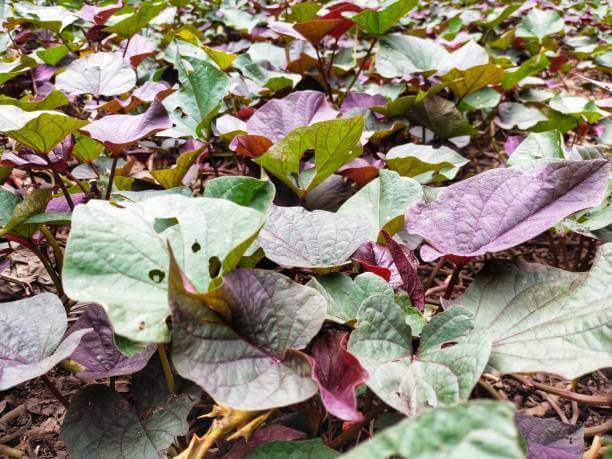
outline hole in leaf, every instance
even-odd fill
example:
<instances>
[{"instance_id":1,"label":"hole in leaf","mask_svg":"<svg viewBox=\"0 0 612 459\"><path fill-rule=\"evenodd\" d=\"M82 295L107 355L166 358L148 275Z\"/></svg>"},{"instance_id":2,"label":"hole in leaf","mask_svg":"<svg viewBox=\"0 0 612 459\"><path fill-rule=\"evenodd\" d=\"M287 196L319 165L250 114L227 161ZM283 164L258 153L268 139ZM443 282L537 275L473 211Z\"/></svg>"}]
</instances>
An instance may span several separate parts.
<instances>
[{"instance_id":1,"label":"hole in leaf","mask_svg":"<svg viewBox=\"0 0 612 459\"><path fill-rule=\"evenodd\" d=\"M158 234L173 226L178 224L178 220L175 218L156 218L154 222L153 228Z\"/></svg>"},{"instance_id":2,"label":"hole in leaf","mask_svg":"<svg viewBox=\"0 0 612 459\"><path fill-rule=\"evenodd\" d=\"M209 274L211 278L212 279L218 276L220 272L221 268L221 263L218 257L214 256L209 260Z\"/></svg>"},{"instance_id":3,"label":"hole in leaf","mask_svg":"<svg viewBox=\"0 0 612 459\"><path fill-rule=\"evenodd\" d=\"M443 343L441 347L442 348L449 348L454 346L458 343L457 342L451 341L452 342Z\"/></svg>"},{"instance_id":4,"label":"hole in leaf","mask_svg":"<svg viewBox=\"0 0 612 459\"><path fill-rule=\"evenodd\" d=\"M165 277L165 273L163 271L156 269L149 271L148 275L151 280L156 283L161 283Z\"/></svg>"},{"instance_id":5,"label":"hole in leaf","mask_svg":"<svg viewBox=\"0 0 612 459\"><path fill-rule=\"evenodd\" d=\"M199 252L201 250L201 246L197 241L193 243L191 247L192 252L195 253Z\"/></svg>"}]
</instances>

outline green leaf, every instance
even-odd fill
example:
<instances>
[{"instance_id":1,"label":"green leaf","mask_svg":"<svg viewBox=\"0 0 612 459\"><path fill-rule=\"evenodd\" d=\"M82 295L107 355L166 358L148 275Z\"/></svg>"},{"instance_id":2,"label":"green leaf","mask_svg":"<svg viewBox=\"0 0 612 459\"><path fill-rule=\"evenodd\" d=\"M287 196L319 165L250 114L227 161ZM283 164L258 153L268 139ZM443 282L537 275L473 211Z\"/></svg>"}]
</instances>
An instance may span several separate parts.
<instances>
[{"instance_id":1,"label":"green leaf","mask_svg":"<svg viewBox=\"0 0 612 459\"><path fill-rule=\"evenodd\" d=\"M164 99L163 103L173 121L186 125L194 138L207 138L203 130L208 128L213 118L221 107L221 103L229 91L230 83L229 77L214 65L202 60L187 56L183 58L178 58L176 63L181 87L180 91Z\"/></svg>"},{"instance_id":2,"label":"green leaf","mask_svg":"<svg viewBox=\"0 0 612 459\"><path fill-rule=\"evenodd\" d=\"M415 123L425 127L435 133L443 139L466 135L472 135L477 132L457 109L453 103L437 95L429 95L419 100L407 110L406 115L408 119Z\"/></svg>"},{"instance_id":3,"label":"green leaf","mask_svg":"<svg viewBox=\"0 0 612 459\"><path fill-rule=\"evenodd\" d=\"M57 90L53 90L44 98L40 100L15 99L4 95L0 95L0 105L11 105L16 106L23 110L28 112L40 110L52 110L65 105L69 105L69 100L65 94Z\"/></svg>"},{"instance_id":4,"label":"green leaf","mask_svg":"<svg viewBox=\"0 0 612 459\"><path fill-rule=\"evenodd\" d=\"M205 292L219 284L221 275L235 267L263 224L264 218L261 213L225 200L206 198L190 198L177 194L167 194L135 202L114 203L96 200L77 206L73 214L72 227L65 255L63 278L66 293L75 300L96 302L104 305L108 312L115 332L138 342L153 343L168 341L169 335L165 321L170 312L167 301L168 243L173 247L182 268L192 280L199 291Z\"/></svg>"},{"instance_id":5,"label":"green leaf","mask_svg":"<svg viewBox=\"0 0 612 459\"><path fill-rule=\"evenodd\" d=\"M101 155L104 150L104 145L100 143L88 136L83 135L79 133L75 133L75 143L72 154L76 158L80 161L86 163L92 163Z\"/></svg>"},{"instance_id":6,"label":"green leaf","mask_svg":"<svg viewBox=\"0 0 612 459\"><path fill-rule=\"evenodd\" d=\"M501 95L499 92L492 88L487 87L466 96L462 99L458 106L459 110L471 111L483 109L492 108L498 105L501 99Z\"/></svg>"},{"instance_id":7,"label":"green leaf","mask_svg":"<svg viewBox=\"0 0 612 459\"><path fill-rule=\"evenodd\" d=\"M37 65L35 61L27 56L24 56L19 59L17 59L11 62L0 62L0 85L11 79L29 70Z\"/></svg>"},{"instance_id":8,"label":"green leaf","mask_svg":"<svg viewBox=\"0 0 612 459\"><path fill-rule=\"evenodd\" d=\"M417 181L401 176L393 171L381 170L378 178L369 183L345 202L338 210L337 214L351 215L369 223L371 230L368 239L374 241L378 239L380 230L387 231L391 236L402 228L404 219L404 214L408 208L423 200L422 188Z\"/></svg>"},{"instance_id":9,"label":"green leaf","mask_svg":"<svg viewBox=\"0 0 612 459\"><path fill-rule=\"evenodd\" d=\"M390 34L380 41L376 57L375 68L377 73L386 78L403 77L414 73L431 71L436 70L441 63L450 56L444 48L433 41L408 35L394 34Z\"/></svg>"},{"instance_id":10,"label":"green leaf","mask_svg":"<svg viewBox=\"0 0 612 459\"><path fill-rule=\"evenodd\" d=\"M80 120L55 111L40 110L28 112L12 105L0 105L0 132L33 149L40 153L48 153L69 134L89 123L85 120Z\"/></svg>"},{"instance_id":11,"label":"green leaf","mask_svg":"<svg viewBox=\"0 0 612 459\"><path fill-rule=\"evenodd\" d=\"M604 116L607 116L607 113L597 107L597 106L592 100L579 96L572 96L568 94L559 94L552 98L548 103L551 108L563 114L568 114L581 117L590 123L594 123Z\"/></svg>"},{"instance_id":12,"label":"green leaf","mask_svg":"<svg viewBox=\"0 0 612 459\"><path fill-rule=\"evenodd\" d=\"M418 0L387 0L378 6L377 10L367 9L357 14L353 15L350 19L354 22L363 30L372 35L383 35L411 10L417 5Z\"/></svg>"},{"instance_id":13,"label":"green leaf","mask_svg":"<svg viewBox=\"0 0 612 459\"><path fill-rule=\"evenodd\" d=\"M262 213L266 212L272 203L275 195L275 186L268 180L259 180L251 177L241 176L226 176L212 179L207 182L204 192L205 197L226 199L242 206L250 207Z\"/></svg>"},{"instance_id":14,"label":"green leaf","mask_svg":"<svg viewBox=\"0 0 612 459\"><path fill-rule=\"evenodd\" d=\"M205 45L201 45L201 47L212 60L218 65L221 70L226 71L232 64L234 60L238 57L237 54L232 53L217 49L209 47Z\"/></svg>"},{"instance_id":15,"label":"green leaf","mask_svg":"<svg viewBox=\"0 0 612 459\"><path fill-rule=\"evenodd\" d=\"M190 168L196 160L203 148L201 148L191 151L187 151L183 153L177 158L175 166L167 169L155 170L150 171L152 175L155 179L164 189L168 189L182 186L182 181Z\"/></svg>"},{"instance_id":16,"label":"green leaf","mask_svg":"<svg viewBox=\"0 0 612 459\"><path fill-rule=\"evenodd\" d=\"M612 365L612 337L609 326L612 315L612 284L609 279L612 268L612 243L601 246L591 271L587 273L575 273L537 264L493 264L479 274L463 296L453 303L475 314L475 334L485 337L493 345L488 369L501 373L524 372L546 372L558 374L567 379L573 379L589 372Z\"/></svg>"},{"instance_id":17,"label":"green leaf","mask_svg":"<svg viewBox=\"0 0 612 459\"><path fill-rule=\"evenodd\" d=\"M31 23L59 34L68 26L78 20L78 17L62 6L40 6L25 2L20 1L13 4L15 14L14 18L7 20L9 24Z\"/></svg>"},{"instance_id":18,"label":"green leaf","mask_svg":"<svg viewBox=\"0 0 612 459\"><path fill-rule=\"evenodd\" d=\"M516 37L536 38L540 44L546 36L554 34L563 30L564 26L563 18L554 10L541 10L537 8L532 8L527 15L523 17L515 33Z\"/></svg>"},{"instance_id":19,"label":"green leaf","mask_svg":"<svg viewBox=\"0 0 612 459\"><path fill-rule=\"evenodd\" d=\"M340 458L345 459L380 459L397 456L413 459L460 459L467 458L490 459L523 459L525 455L521 447L521 438L514 423L514 410L511 404L484 400L478 400L451 406L427 411L416 417L407 419L377 434L371 439L354 448Z\"/></svg>"},{"instance_id":20,"label":"green leaf","mask_svg":"<svg viewBox=\"0 0 612 459\"><path fill-rule=\"evenodd\" d=\"M448 86L459 100L487 86L501 82L504 77L504 73L503 69L493 64L488 64L480 65L464 70L453 69L442 77L441 81L448 82Z\"/></svg>"},{"instance_id":21,"label":"green leaf","mask_svg":"<svg viewBox=\"0 0 612 459\"><path fill-rule=\"evenodd\" d=\"M202 386L217 403L241 410L263 410L294 404L312 397L317 391L317 385L311 378L311 368L305 355L299 350L305 348L323 325L325 310L325 299L315 290L299 284L284 276L273 271L240 269L225 275L222 288L205 295L196 295L188 292L186 282L173 259L170 266L169 295L173 321L172 341L174 365L178 373Z\"/></svg>"},{"instance_id":22,"label":"green leaf","mask_svg":"<svg viewBox=\"0 0 612 459\"><path fill-rule=\"evenodd\" d=\"M502 85L504 89L508 90L514 87L521 81L529 76L539 72L547 68L549 64L549 60L543 52L542 52L522 63L518 68L507 70L504 76Z\"/></svg>"},{"instance_id":23,"label":"green leaf","mask_svg":"<svg viewBox=\"0 0 612 459\"><path fill-rule=\"evenodd\" d=\"M66 45L62 44L61 45L50 47L45 49L37 50L36 55L46 64L54 66L58 64L70 51Z\"/></svg>"},{"instance_id":24,"label":"green leaf","mask_svg":"<svg viewBox=\"0 0 612 459\"><path fill-rule=\"evenodd\" d=\"M538 122L548 120L538 108L530 107L520 103L510 102L504 102L498 106L499 117L495 120L498 125L504 129L511 129L515 126L522 130L530 128L536 125Z\"/></svg>"},{"instance_id":25,"label":"green leaf","mask_svg":"<svg viewBox=\"0 0 612 459\"><path fill-rule=\"evenodd\" d=\"M150 23L167 5L163 2L157 3L144 1L138 8L124 14L120 14L125 10L121 10L119 15L112 16L109 22L110 25L103 29L105 32L117 34L124 38L130 38Z\"/></svg>"},{"instance_id":26,"label":"green leaf","mask_svg":"<svg viewBox=\"0 0 612 459\"><path fill-rule=\"evenodd\" d=\"M98 384L88 385L72 397L69 409L62 426L60 436L71 456L76 459L82 459L94 457L128 457L138 459L167 458L165 452L178 437L186 434L189 429L187 417L196 399L186 394L170 395L157 389L150 393L142 383L138 373L134 378L134 396L133 405L129 403L118 393L106 385ZM161 370L156 376L157 380L163 381ZM90 421L83 422L84 418Z\"/></svg>"},{"instance_id":27,"label":"green leaf","mask_svg":"<svg viewBox=\"0 0 612 459\"><path fill-rule=\"evenodd\" d=\"M531 161L546 159L565 159L566 155L563 136L559 131L549 131L540 133L530 133L519 145L507 160L507 166L519 165Z\"/></svg>"},{"instance_id":28,"label":"green leaf","mask_svg":"<svg viewBox=\"0 0 612 459\"><path fill-rule=\"evenodd\" d=\"M0 187L0 226L4 227L8 222L13 214L15 207L23 200L20 196L4 188Z\"/></svg>"},{"instance_id":29,"label":"green leaf","mask_svg":"<svg viewBox=\"0 0 612 459\"><path fill-rule=\"evenodd\" d=\"M12 231L31 217L44 212L47 204L51 198L52 190L50 189L32 189L26 194L24 199L15 205L10 216L0 231L0 236L4 235Z\"/></svg>"},{"instance_id":30,"label":"green leaf","mask_svg":"<svg viewBox=\"0 0 612 459\"><path fill-rule=\"evenodd\" d=\"M313 440L293 441L285 441L279 440L269 442L247 453L245 459L332 459L337 457L341 454L326 446L321 439L311 439Z\"/></svg>"},{"instance_id":31,"label":"green leaf","mask_svg":"<svg viewBox=\"0 0 612 459\"><path fill-rule=\"evenodd\" d=\"M366 384L386 403L407 415L416 415L426 408L452 404L467 399L485 367L490 353L490 343L474 335L466 335L473 325L471 314L466 311L445 312L438 315L421 332L421 343L416 353L412 348L410 327L406 324L405 315L392 296L376 295L366 299L360 307L357 318L358 326L351 335L348 346L349 351L357 357L370 376Z\"/></svg>"},{"instance_id":32,"label":"green leaf","mask_svg":"<svg viewBox=\"0 0 612 459\"><path fill-rule=\"evenodd\" d=\"M269 259L282 266L323 269L329 269L341 266L360 245L367 240L372 233L372 229L368 223L351 215L338 214L321 210L309 211L302 207L282 207L272 206L269 211L266 222L259 236L258 241Z\"/></svg>"},{"instance_id":33,"label":"green leaf","mask_svg":"<svg viewBox=\"0 0 612 459\"><path fill-rule=\"evenodd\" d=\"M468 164L469 160L460 155L450 148L444 146L437 148L427 145L409 143L391 148L386 155L385 161L388 167L403 176L411 177L418 182L423 184L447 180L451 180L455 178L461 167Z\"/></svg>"},{"instance_id":34,"label":"green leaf","mask_svg":"<svg viewBox=\"0 0 612 459\"><path fill-rule=\"evenodd\" d=\"M325 298L327 302L327 314L326 319L341 323L353 322L357 317L358 308L364 300L370 296L379 294L388 295L393 295L392 287L382 278L372 273L367 272L356 276L354 280L345 274L337 273L332 273L317 278L313 277L307 284L321 293Z\"/></svg>"},{"instance_id":35,"label":"green leaf","mask_svg":"<svg viewBox=\"0 0 612 459\"><path fill-rule=\"evenodd\" d=\"M342 119L319 122L293 130L285 137L272 146L266 153L254 160L259 164L283 182L301 197L321 183L339 168L361 154L362 148L358 143L364 127L363 117L359 116L349 119ZM300 161L307 150L314 150L314 168L304 171L300 171Z\"/></svg>"}]
</instances>

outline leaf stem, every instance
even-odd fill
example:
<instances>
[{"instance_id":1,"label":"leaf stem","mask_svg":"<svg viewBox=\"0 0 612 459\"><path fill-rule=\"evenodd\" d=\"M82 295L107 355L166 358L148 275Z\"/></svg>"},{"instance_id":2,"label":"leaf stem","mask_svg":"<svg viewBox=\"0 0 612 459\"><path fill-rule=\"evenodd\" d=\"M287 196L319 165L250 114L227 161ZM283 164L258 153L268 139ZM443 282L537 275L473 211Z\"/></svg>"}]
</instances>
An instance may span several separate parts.
<instances>
[{"instance_id":1,"label":"leaf stem","mask_svg":"<svg viewBox=\"0 0 612 459\"><path fill-rule=\"evenodd\" d=\"M57 273L53 267L48 257L44 252L40 250L32 243L29 249L37 256L44 266L55 286L59 297L65 297L61 280Z\"/></svg>"},{"instance_id":2,"label":"leaf stem","mask_svg":"<svg viewBox=\"0 0 612 459\"><path fill-rule=\"evenodd\" d=\"M462 268L464 264L455 264L451 277L445 291L443 298L449 300L453 292L453 290L457 283L459 279L459 275Z\"/></svg>"},{"instance_id":3,"label":"leaf stem","mask_svg":"<svg viewBox=\"0 0 612 459\"><path fill-rule=\"evenodd\" d=\"M374 39L371 44L367 51L365 56L361 63L359 68L357 72L354 76L352 80L345 91L340 98L337 103L338 106L341 106L344 100L356 82L359 76L365 67L365 65L369 58L371 54L374 47L378 41L378 39Z\"/></svg>"},{"instance_id":4,"label":"leaf stem","mask_svg":"<svg viewBox=\"0 0 612 459\"><path fill-rule=\"evenodd\" d=\"M62 191L71 210L74 210L74 202L73 202L69 192L64 183L60 175L56 170L52 168L52 172L55 178L55 180L59 185L62 190Z\"/></svg>"},{"instance_id":5,"label":"leaf stem","mask_svg":"<svg viewBox=\"0 0 612 459\"><path fill-rule=\"evenodd\" d=\"M173 374L171 369L169 360L163 344L158 344L157 347L161 362L164 375L167 385L169 393L171 394L175 393L175 383Z\"/></svg>"},{"instance_id":6,"label":"leaf stem","mask_svg":"<svg viewBox=\"0 0 612 459\"><path fill-rule=\"evenodd\" d=\"M42 375L41 378L44 383L62 405L68 410L70 405L66 398L46 375Z\"/></svg>"},{"instance_id":7,"label":"leaf stem","mask_svg":"<svg viewBox=\"0 0 612 459\"><path fill-rule=\"evenodd\" d=\"M319 48L318 44L313 44L315 50L318 63L317 68L322 78L324 84L325 90L331 102L333 97L331 87L328 80L322 58Z\"/></svg>"},{"instance_id":8,"label":"leaf stem","mask_svg":"<svg viewBox=\"0 0 612 459\"><path fill-rule=\"evenodd\" d=\"M105 198L105 200L110 200L114 178L115 176L117 164L119 156L119 155L115 154L113 157L113 161L112 164L108 183Z\"/></svg>"},{"instance_id":9,"label":"leaf stem","mask_svg":"<svg viewBox=\"0 0 612 459\"><path fill-rule=\"evenodd\" d=\"M63 255L60 247L57 241L53 235L45 225L40 225L39 229L52 249L56 263L57 268L60 273L63 266Z\"/></svg>"},{"instance_id":10,"label":"leaf stem","mask_svg":"<svg viewBox=\"0 0 612 459\"><path fill-rule=\"evenodd\" d=\"M540 383L536 381L530 380L518 374L510 374L510 376L522 384L528 387L532 387L542 391L584 404L600 406L612 406L612 396L598 396L586 395L555 387Z\"/></svg>"}]
</instances>

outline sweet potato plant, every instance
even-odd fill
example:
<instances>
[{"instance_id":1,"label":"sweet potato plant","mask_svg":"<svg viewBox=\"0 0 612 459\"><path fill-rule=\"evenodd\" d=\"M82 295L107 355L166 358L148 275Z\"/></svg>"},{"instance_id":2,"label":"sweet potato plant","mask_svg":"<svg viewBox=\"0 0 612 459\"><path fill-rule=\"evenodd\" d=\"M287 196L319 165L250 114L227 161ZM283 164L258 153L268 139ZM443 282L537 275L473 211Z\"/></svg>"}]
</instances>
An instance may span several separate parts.
<instances>
[{"instance_id":1,"label":"sweet potato plant","mask_svg":"<svg viewBox=\"0 0 612 459\"><path fill-rule=\"evenodd\" d=\"M608 1L336 0L193 0L43 1L0 1L0 140L0 395L0 457L44 457L29 443L27 429L11 435L12 422L29 411L14 401L40 381L60 403L61 427L48 457L95 458L387 458L434 459L595 458L611 452L604 434L611 429L609 369L612 365L612 190L610 186L612 17ZM70 390L57 383L59 377L72 381Z\"/></svg>"}]
</instances>

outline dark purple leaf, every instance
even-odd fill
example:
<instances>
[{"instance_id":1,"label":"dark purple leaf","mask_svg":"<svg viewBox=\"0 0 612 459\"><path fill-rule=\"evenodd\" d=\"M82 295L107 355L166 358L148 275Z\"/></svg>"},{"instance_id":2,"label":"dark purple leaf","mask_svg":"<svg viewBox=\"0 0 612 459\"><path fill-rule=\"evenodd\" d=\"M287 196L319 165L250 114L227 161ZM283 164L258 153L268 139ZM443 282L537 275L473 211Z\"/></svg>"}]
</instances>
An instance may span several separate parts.
<instances>
[{"instance_id":1,"label":"dark purple leaf","mask_svg":"<svg viewBox=\"0 0 612 459\"><path fill-rule=\"evenodd\" d=\"M381 160L370 157L358 157L340 168L337 172L338 174L348 178L362 187L377 177L380 169L384 168L385 163Z\"/></svg>"},{"instance_id":2,"label":"dark purple leaf","mask_svg":"<svg viewBox=\"0 0 612 459\"><path fill-rule=\"evenodd\" d=\"M605 160L583 160L579 161L557 161L527 169L500 168L487 171L443 189L433 202L419 204L407 211L405 220L407 232L423 237L429 244L421 247L421 256L424 261L432 261L443 255L476 256L511 248L536 236L574 212L599 205L603 198L608 179L609 163Z\"/></svg>"},{"instance_id":3,"label":"dark purple leaf","mask_svg":"<svg viewBox=\"0 0 612 459\"><path fill-rule=\"evenodd\" d=\"M401 278L394 263L389 250L387 246L371 241L367 241L361 245L357 251L352 255L352 259L358 261L361 266L368 271L380 276L392 285L399 286L401 283Z\"/></svg>"},{"instance_id":4,"label":"dark purple leaf","mask_svg":"<svg viewBox=\"0 0 612 459\"><path fill-rule=\"evenodd\" d=\"M45 213L67 213L72 211L64 195L59 197L50 199L45 209ZM85 201L86 197L85 193L75 193L70 195L71 198L75 206Z\"/></svg>"},{"instance_id":5,"label":"dark purple leaf","mask_svg":"<svg viewBox=\"0 0 612 459\"><path fill-rule=\"evenodd\" d=\"M312 366L312 377L319 385L321 399L327 411L342 420L356 422L362 420L363 416L357 409L357 399L355 393L356 387L368 380L368 374L355 357L347 349L348 333L333 333L320 338L314 343L309 360Z\"/></svg>"},{"instance_id":6,"label":"dark purple leaf","mask_svg":"<svg viewBox=\"0 0 612 459\"><path fill-rule=\"evenodd\" d=\"M258 430L250 437L246 443L236 444L222 459L243 459L249 452L257 447L275 440L279 440L292 441L307 438L304 433L279 424L274 424L265 427Z\"/></svg>"},{"instance_id":7,"label":"dark purple leaf","mask_svg":"<svg viewBox=\"0 0 612 459\"><path fill-rule=\"evenodd\" d=\"M7 151L4 152L0 161L0 166L8 166L17 167L23 169L30 169L34 170L53 169L63 173L68 167L67 161L71 158L74 142L74 137L69 135L49 153L45 154L40 154L29 148L25 147L20 148L17 154Z\"/></svg>"},{"instance_id":8,"label":"dark purple leaf","mask_svg":"<svg viewBox=\"0 0 612 459\"><path fill-rule=\"evenodd\" d=\"M232 150L241 155L250 158L255 158L264 154L273 144L267 137L259 135L237 135L232 141L230 147Z\"/></svg>"},{"instance_id":9,"label":"dark purple leaf","mask_svg":"<svg viewBox=\"0 0 612 459\"><path fill-rule=\"evenodd\" d=\"M407 246L399 244L389 236L385 230L381 232L387 243L388 248L394 263L401 279L401 286L409 295L414 306L423 312L425 301L425 294L423 285L418 275L418 267L419 263L415 255Z\"/></svg>"},{"instance_id":10,"label":"dark purple leaf","mask_svg":"<svg viewBox=\"0 0 612 459\"><path fill-rule=\"evenodd\" d=\"M80 129L85 133L94 139L104 144L108 149L117 154L133 144L158 132L172 127L172 123L159 99L155 99L147 111L139 115L110 115L93 122Z\"/></svg>"},{"instance_id":11,"label":"dark purple leaf","mask_svg":"<svg viewBox=\"0 0 612 459\"><path fill-rule=\"evenodd\" d=\"M148 346L146 350L131 357L127 357L118 350L114 342L112 326L103 307L97 304L91 304L67 332L67 336L79 330L92 328L93 330L83 336L79 345L73 353L71 358L88 370L77 374L78 377L98 379L131 374L143 369L156 350L154 345Z\"/></svg>"},{"instance_id":12,"label":"dark purple leaf","mask_svg":"<svg viewBox=\"0 0 612 459\"><path fill-rule=\"evenodd\" d=\"M584 452L584 448L583 427L565 424L553 418L541 418L529 416L520 412L515 415L515 421L518 428L525 438L528 445L528 459L582 459Z\"/></svg>"}]
</instances>

